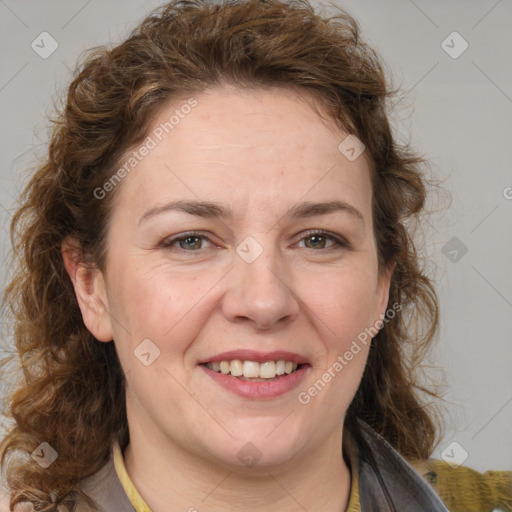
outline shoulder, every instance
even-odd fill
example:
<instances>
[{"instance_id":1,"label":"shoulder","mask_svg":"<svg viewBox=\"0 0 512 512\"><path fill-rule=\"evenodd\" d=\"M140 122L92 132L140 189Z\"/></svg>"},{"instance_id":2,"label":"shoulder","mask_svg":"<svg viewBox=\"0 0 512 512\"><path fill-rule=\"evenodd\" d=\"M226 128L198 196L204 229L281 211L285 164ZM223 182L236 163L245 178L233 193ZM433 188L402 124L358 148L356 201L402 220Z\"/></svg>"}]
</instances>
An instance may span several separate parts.
<instances>
[{"instance_id":1,"label":"shoulder","mask_svg":"<svg viewBox=\"0 0 512 512\"><path fill-rule=\"evenodd\" d=\"M415 470L430 484L452 512L467 512L497 509L512 512L512 471L489 471L482 473L468 467L463 466L453 467L442 460L432 459L427 461L409 461Z\"/></svg>"}]
</instances>

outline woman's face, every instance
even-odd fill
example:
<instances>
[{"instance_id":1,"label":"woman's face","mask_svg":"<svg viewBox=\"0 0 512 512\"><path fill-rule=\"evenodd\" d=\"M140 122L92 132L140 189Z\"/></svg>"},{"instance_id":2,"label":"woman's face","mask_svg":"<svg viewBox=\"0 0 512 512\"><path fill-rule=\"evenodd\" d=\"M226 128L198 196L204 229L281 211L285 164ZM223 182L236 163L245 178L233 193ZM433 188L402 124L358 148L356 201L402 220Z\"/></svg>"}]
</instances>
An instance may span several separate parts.
<instances>
[{"instance_id":1,"label":"woman's face","mask_svg":"<svg viewBox=\"0 0 512 512\"><path fill-rule=\"evenodd\" d=\"M175 101L160 112L145 143L148 150L138 150L137 163L119 184L108 233L106 271L95 276L90 295L105 305L107 315L81 304L87 326L100 341L114 340L127 381L127 409L131 436L143 437L162 447L173 445L204 459L242 468L252 457L261 467L296 461L339 432L345 413L359 385L370 343L353 343L367 329L377 324L387 305L389 272L379 279L372 222L370 173L364 152L356 158L359 149L350 138L339 148L347 135L323 119L293 91L264 89L250 92L220 86L196 96L195 101ZM203 363L227 360L235 374L241 370L286 373L270 381L248 381L210 369ZM242 364L246 361L286 361L302 364L288 376L290 363Z\"/></svg>"}]
</instances>

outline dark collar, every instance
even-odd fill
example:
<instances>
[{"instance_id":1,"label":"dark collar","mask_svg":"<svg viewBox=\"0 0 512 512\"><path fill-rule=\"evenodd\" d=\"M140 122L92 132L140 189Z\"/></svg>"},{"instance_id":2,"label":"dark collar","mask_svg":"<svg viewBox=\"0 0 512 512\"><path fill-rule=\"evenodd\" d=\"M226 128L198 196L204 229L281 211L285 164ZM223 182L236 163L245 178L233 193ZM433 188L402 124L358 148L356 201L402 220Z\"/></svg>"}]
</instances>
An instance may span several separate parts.
<instances>
[{"instance_id":1,"label":"dark collar","mask_svg":"<svg viewBox=\"0 0 512 512\"><path fill-rule=\"evenodd\" d=\"M359 488L361 512L369 512L449 512L443 502L421 475L415 471L395 449L381 436L363 421L358 420L359 432L356 442L357 456L359 467Z\"/></svg>"}]
</instances>

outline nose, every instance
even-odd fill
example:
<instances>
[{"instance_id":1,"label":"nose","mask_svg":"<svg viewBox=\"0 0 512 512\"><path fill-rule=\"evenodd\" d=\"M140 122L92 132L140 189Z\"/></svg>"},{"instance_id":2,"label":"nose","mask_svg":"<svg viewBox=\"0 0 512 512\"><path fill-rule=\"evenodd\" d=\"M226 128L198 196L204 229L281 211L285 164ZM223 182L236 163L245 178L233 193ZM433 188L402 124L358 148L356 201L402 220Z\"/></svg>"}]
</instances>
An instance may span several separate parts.
<instances>
[{"instance_id":1,"label":"nose","mask_svg":"<svg viewBox=\"0 0 512 512\"><path fill-rule=\"evenodd\" d=\"M254 261L249 263L235 254L234 268L230 273L228 288L223 298L222 309L224 315L230 322L251 324L257 330L267 330L290 323L297 319L299 311L299 302L289 278L290 274L286 267L286 263L278 260L274 251L266 250Z\"/></svg>"}]
</instances>

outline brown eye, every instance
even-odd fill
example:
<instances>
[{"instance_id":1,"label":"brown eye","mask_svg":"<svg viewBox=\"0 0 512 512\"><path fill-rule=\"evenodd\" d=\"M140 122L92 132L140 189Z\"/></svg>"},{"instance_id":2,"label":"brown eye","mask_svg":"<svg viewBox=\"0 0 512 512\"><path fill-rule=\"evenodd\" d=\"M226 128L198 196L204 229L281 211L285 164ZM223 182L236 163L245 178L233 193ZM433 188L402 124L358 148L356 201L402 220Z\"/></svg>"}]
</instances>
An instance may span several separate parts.
<instances>
[{"instance_id":1,"label":"brown eye","mask_svg":"<svg viewBox=\"0 0 512 512\"><path fill-rule=\"evenodd\" d=\"M193 236L188 236L190 237L179 239L178 242L181 248L187 250L191 249L193 250L201 248L202 239L201 237Z\"/></svg>"},{"instance_id":2,"label":"brown eye","mask_svg":"<svg viewBox=\"0 0 512 512\"><path fill-rule=\"evenodd\" d=\"M325 248L325 245L328 240L329 239L325 236L321 235L310 235L312 236L305 237L304 240L306 240L305 245L309 248ZM308 241L309 239L309 243L308 245Z\"/></svg>"},{"instance_id":3,"label":"brown eye","mask_svg":"<svg viewBox=\"0 0 512 512\"><path fill-rule=\"evenodd\" d=\"M349 246L343 240L333 235L320 231L314 231L309 233L301 239L300 243L304 240L304 247L310 249L323 249L340 248Z\"/></svg>"}]
</instances>

